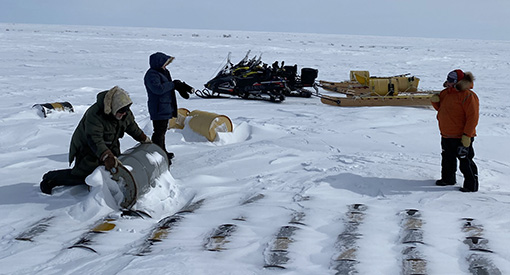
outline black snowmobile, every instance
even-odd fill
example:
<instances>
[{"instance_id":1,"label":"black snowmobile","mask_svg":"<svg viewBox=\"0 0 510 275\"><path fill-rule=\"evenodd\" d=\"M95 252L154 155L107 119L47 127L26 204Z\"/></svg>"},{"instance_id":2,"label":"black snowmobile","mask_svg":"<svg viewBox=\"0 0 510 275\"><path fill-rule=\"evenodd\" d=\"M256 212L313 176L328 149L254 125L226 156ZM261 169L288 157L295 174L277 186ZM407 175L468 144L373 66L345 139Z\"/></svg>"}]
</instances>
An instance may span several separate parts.
<instances>
[{"instance_id":1,"label":"black snowmobile","mask_svg":"<svg viewBox=\"0 0 510 275\"><path fill-rule=\"evenodd\" d=\"M257 99L268 100L274 102L281 102L285 100L285 93L288 93L289 89L283 77L274 74L272 69L268 65L261 62L261 57L257 58L256 56L251 59L248 59L250 51L249 50L244 59L234 65L230 60L230 54L228 55L226 65L220 70L216 76L205 84L205 90L195 92L200 97L204 98L223 97L232 97L236 96L246 99Z\"/></svg>"},{"instance_id":2,"label":"black snowmobile","mask_svg":"<svg viewBox=\"0 0 510 275\"><path fill-rule=\"evenodd\" d=\"M311 68L301 68L301 75L297 75L297 65L291 66L286 66L283 60L280 67L277 60L272 66L274 73L278 76L282 77L286 81L288 89L285 94L286 96L307 97L311 97L313 94L313 92L305 88L312 88L315 90L315 94L318 94L318 88L315 82L318 75L318 70Z\"/></svg>"}]
</instances>

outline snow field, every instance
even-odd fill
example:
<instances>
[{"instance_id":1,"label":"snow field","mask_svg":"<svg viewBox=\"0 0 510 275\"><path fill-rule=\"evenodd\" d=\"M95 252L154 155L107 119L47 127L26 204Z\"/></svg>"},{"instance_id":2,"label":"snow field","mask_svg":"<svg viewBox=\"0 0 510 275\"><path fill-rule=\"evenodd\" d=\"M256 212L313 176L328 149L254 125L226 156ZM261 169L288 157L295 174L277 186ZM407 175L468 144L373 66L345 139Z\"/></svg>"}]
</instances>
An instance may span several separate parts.
<instances>
[{"instance_id":1,"label":"snow field","mask_svg":"<svg viewBox=\"0 0 510 275\"><path fill-rule=\"evenodd\" d=\"M335 274L331 261L337 253L336 239L344 230L348 205L361 204L368 206L359 233L356 270L361 274L399 274L402 268L401 211L417 208L421 213L424 244L419 248L427 263L428 274L469 274L468 246L463 243L462 218L474 218L483 225L483 233L492 251L488 256L503 274L510 273L510 254L508 250L510 188L507 181L510 171L508 138L510 134L507 86L510 78L508 42L472 40L217 31L0 24L0 90L3 98L0 104L0 236L2 274L138 274L142 273L165 274ZM112 212L97 188L57 188L51 197L40 193L38 185L44 172L68 167L67 154L71 135L86 109L95 102L96 93L118 85L127 90L134 101L132 108L138 124L148 135L153 133L147 110L143 76L148 66L148 55L161 50L176 57L170 68L174 79L180 79L200 89L224 63L228 52L232 52L232 61L240 60L249 49L268 63L285 60L286 64L317 68L320 80L345 81L350 70L369 70L371 74L383 76L406 73L419 77L421 89L439 90L447 73L456 68L474 72L475 88L481 103L475 159L480 171L480 192L471 194L457 192L463 177L458 173L456 186L440 187L433 185L440 172L440 139L434 110L427 108L390 107L342 108L324 105L316 98L288 98L280 104L234 99L203 99L193 96L188 101L178 97L179 107L226 114L234 124L234 133L221 133L218 140L211 142L187 129L168 131L167 146L176 156L168 176L161 180L162 190L175 190L181 196L159 203L161 193L147 198L153 219L119 219L115 230L97 236L94 246L99 255L83 249L67 249L98 220ZM190 194L196 194L195 199L205 199L202 206L182 219L164 241L154 244L152 252L145 256L128 254L139 245L159 220L178 211ZM296 211L305 214L288 248L289 261L283 270L264 269L266 249L281 227L288 225ZM207 251L204 246L211 232L223 224L238 225L221 252ZM69 100L75 108L75 113L56 112L43 119L30 107L34 104ZM30 242L16 241L15 237L35 222L47 216L55 216L47 230ZM137 143L129 137L121 140L122 149L127 150ZM255 194L264 194L263 198L248 204L242 202Z\"/></svg>"}]
</instances>

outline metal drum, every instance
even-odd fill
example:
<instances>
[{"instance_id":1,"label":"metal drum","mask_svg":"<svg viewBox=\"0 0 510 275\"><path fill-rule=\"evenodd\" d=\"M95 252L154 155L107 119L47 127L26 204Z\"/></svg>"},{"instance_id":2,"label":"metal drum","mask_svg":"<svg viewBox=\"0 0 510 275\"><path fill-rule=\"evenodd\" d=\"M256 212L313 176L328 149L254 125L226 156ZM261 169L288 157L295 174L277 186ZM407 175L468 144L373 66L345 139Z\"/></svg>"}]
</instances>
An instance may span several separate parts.
<instances>
[{"instance_id":1,"label":"metal drum","mask_svg":"<svg viewBox=\"0 0 510 275\"><path fill-rule=\"evenodd\" d=\"M131 174L135 186L134 190L124 190L131 194L126 197L127 193L125 193L125 198L130 197L132 201L129 204L133 205L138 198L149 192L151 187L155 187L156 183L155 180L162 174L167 171L168 171L169 161L165 152L156 144L149 143L147 144L140 144L126 151L121 155L118 158Z\"/></svg>"}]
</instances>

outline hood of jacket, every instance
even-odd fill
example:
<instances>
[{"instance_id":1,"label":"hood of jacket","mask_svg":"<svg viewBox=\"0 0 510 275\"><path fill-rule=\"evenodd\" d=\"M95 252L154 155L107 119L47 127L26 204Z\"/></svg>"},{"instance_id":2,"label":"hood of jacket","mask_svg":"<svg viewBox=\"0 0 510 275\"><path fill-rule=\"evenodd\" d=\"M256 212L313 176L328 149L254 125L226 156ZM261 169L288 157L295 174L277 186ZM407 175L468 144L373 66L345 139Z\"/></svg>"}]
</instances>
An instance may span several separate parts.
<instances>
[{"instance_id":1,"label":"hood of jacket","mask_svg":"<svg viewBox=\"0 0 510 275\"><path fill-rule=\"evenodd\" d=\"M470 72L465 72L463 78L455 84L455 88L460 91L463 91L468 90L473 88L473 83L475 79L472 73Z\"/></svg>"},{"instance_id":2,"label":"hood of jacket","mask_svg":"<svg viewBox=\"0 0 510 275\"><path fill-rule=\"evenodd\" d=\"M155 69L161 69L166 62L172 57L161 52L156 52L149 57L149 62L150 68Z\"/></svg>"},{"instance_id":3,"label":"hood of jacket","mask_svg":"<svg viewBox=\"0 0 510 275\"><path fill-rule=\"evenodd\" d=\"M105 114L109 114L116 115L117 111L124 107L129 106L133 103L126 91L119 87L115 86L109 90L98 94L97 97L97 102L99 106L103 109Z\"/></svg>"}]
</instances>

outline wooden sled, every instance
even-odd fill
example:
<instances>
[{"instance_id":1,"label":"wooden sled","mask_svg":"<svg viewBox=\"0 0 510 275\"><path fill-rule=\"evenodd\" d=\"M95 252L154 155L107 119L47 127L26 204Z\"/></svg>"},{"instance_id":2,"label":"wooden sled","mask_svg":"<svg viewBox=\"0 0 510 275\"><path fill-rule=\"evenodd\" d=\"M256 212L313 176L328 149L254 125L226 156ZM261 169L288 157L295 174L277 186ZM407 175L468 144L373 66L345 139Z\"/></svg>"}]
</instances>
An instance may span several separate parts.
<instances>
[{"instance_id":1,"label":"wooden sled","mask_svg":"<svg viewBox=\"0 0 510 275\"><path fill-rule=\"evenodd\" d=\"M321 98L322 103L335 106L348 107L376 106L431 106L430 98L432 94L426 95L409 95L387 96L361 96L339 97L327 96L323 95Z\"/></svg>"},{"instance_id":2,"label":"wooden sled","mask_svg":"<svg viewBox=\"0 0 510 275\"><path fill-rule=\"evenodd\" d=\"M418 90L419 77L409 76L407 74L388 77L371 77L368 71L350 71L350 80L341 82L319 81L319 86L325 90L340 93L346 95L346 97L325 96L321 96L321 101L325 104L336 106L427 106L431 106L430 97L438 91L422 91Z\"/></svg>"}]
</instances>

